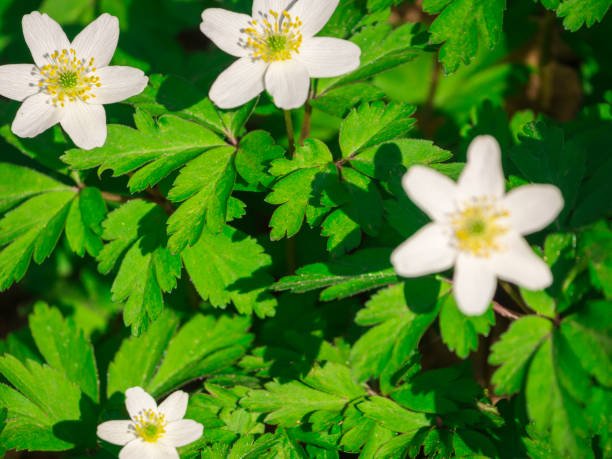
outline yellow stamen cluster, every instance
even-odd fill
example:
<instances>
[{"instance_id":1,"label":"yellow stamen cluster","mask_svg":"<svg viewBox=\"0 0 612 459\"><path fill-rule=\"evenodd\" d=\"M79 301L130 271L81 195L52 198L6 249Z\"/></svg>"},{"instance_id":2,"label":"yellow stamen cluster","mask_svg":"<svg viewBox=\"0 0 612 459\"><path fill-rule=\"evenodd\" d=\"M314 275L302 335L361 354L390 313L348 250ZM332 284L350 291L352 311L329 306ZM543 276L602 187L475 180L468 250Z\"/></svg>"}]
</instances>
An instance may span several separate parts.
<instances>
[{"instance_id":1,"label":"yellow stamen cluster","mask_svg":"<svg viewBox=\"0 0 612 459\"><path fill-rule=\"evenodd\" d=\"M303 39L300 28L303 25L298 16L294 20L286 10L279 14L271 9L268 14L263 14L259 21L254 19L249 22L250 27L243 30L247 35L246 47L253 49L253 58L261 59L268 63L278 61L290 60L293 52L298 53Z\"/></svg>"},{"instance_id":2,"label":"yellow stamen cluster","mask_svg":"<svg viewBox=\"0 0 612 459\"><path fill-rule=\"evenodd\" d=\"M92 92L93 89L101 86L100 78L95 75L94 58L88 60L84 59L78 59L74 49L67 50L65 49L60 52L56 51L49 56L50 63L44 66L40 69L41 79L38 84L42 91L52 96L52 103L59 106L64 107L66 102L73 102L77 100L87 101L88 99L97 97Z\"/></svg>"},{"instance_id":3,"label":"yellow stamen cluster","mask_svg":"<svg viewBox=\"0 0 612 459\"><path fill-rule=\"evenodd\" d=\"M158 441L166 432L165 428L167 423L163 414L150 410L144 410L140 415L135 418L135 432L144 441L152 443Z\"/></svg>"},{"instance_id":4,"label":"yellow stamen cluster","mask_svg":"<svg viewBox=\"0 0 612 459\"><path fill-rule=\"evenodd\" d=\"M503 223L503 219L508 217L508 213L505 209L500 209L496 202L488 198L483 198L475 199L467 203L462 210L457 211L451 218L451 224L453 228L457 248L462 251L469 252L478 257L488 258L494 252L502 251L503 247L499 243L499 238L509 230Z\"/></svg>"}]
</instances>

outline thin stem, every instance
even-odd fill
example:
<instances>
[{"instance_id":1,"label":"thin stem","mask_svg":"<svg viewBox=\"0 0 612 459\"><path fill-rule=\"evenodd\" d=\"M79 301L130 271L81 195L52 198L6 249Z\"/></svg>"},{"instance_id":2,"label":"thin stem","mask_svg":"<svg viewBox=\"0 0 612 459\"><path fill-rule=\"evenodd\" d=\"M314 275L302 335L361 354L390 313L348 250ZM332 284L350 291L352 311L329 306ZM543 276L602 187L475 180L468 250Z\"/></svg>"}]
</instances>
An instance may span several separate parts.
<instances>
[{"instance_id":1,"label":"thin stem","mask_svg":"<svg viewBox=\"0 0 612 459\"><path fill-rule=\"evenodd\" d=\"M493 302L493 310L499 314L501 316L512 320L516 320L523 316L521 316L521 315L509 310L500 304L494 301Z\"/></svg>"},{"instance_id":2,"label":"thin stem","mask_svg":"<svg viewBox=\"0 0 612 459\"><path fill-rule=\"evenodd\" d=\"M78 188L81 189L85 187L85 186L81 179L79 172L75 170L74 169L71 173L71 176L75 182Z\"/></svg>"},{"instance_id":3,"label":"thin stem","mask_svg":"<svg viewBox=\"0 0 612 459\"><path fill-rule=\"evenodd\" d=\"M500 285L504 290L521 309L527 313L530 313L530 309L523 299L520 295L520 293L516 291L512 285L505 281L500 281Z\"/></svg>"},{"instance_id":4,"label":"thin stem","mask_svg":"<svg viewBox=\"0 0 612 459\"><path fill-rule=\"evenodd\" d=\"M304 140L310 136L311 128L312 114L313 108L310 101L316 97L317 88L317 84L318 80L314 80L312 84L310 92L308 101L306 102L304 115L299 143L301 145L303 145Z\"/></svg>"},{"instance_id":5,"label":"thin stem","mask_svg":"<svg viewBox=\"0 0 612 459\"><path fill-rule=\"evenodd\" d=\"M113 193L108 192L104 191L101 191L101 196L102 194L103 199L109 202L119 203L123 203L129 201L131 198Z\"/></svg>"},{"instance_id":6,"label":"thin stem","mask_svg":"<svg viewBox=\"0 0 612 459\"><path fill-rule=\"evenodd\" d=\"M292 117L290 111L284 109L284 114L286 127L287 131L289 145L289 149L290 157L293 157L295 154L295 136Z\"/></svg>"},{"instance_id":7,"label":"thin stem","mask_svg":"<svg viewBox=\"0 0 612 459\"><path fill-rule=\"evenodd\" d=\"M423 108L422 127L423 132L430 138L433 133L433 129L432 125L435 97L437 92L440 79L441 69L438 59L438 55L436 52L433 62L433 67L430 85L426 101Z\"/></svg>"}]
</instances>

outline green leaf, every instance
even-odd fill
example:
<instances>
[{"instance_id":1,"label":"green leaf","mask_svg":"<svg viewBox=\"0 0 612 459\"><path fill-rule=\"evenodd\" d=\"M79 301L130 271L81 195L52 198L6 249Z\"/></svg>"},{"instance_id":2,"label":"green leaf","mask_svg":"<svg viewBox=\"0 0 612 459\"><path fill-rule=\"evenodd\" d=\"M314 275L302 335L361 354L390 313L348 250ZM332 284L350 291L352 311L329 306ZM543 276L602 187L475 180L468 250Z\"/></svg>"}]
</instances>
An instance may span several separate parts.
<instances>
[{"instance_id":1,"label":"green leaf","mask_svg":"<svg viewBox=\"0 0 612 459\"><path fill-rule=\"evenodd\" d=\"M71 149L61 158L74 169L80 170L99 167L98 174L111 169L116 177L140 169L130 178L129 185L131 192L141 191L154 185L173 171L208 149L226 144L219 136L201 125L173 115L163 115L155 122L146 112L137 111L135 115L136 129L121 125L109 125L107 141L104 146L90 150Z\"/></svg>"},{"instance_id":2,"label":"green leaf","mask_svg":"<svg viewBox=\"0 0 612 459\"><path fill-rule=\"evenodd\" d=\"M447 285L429 278L424 278L399 284L379 291L366 303L366 308L359 311L354 321L361 326L375 325L375 327L367 331L351 348L351 365L356 378L360 381L383 374L395 374L417 347L422 336L437 316L438 310L436 306L438 299L448 291ZM381 385L384 393L391 389L384 384L386 378L381 378ZM430 311L423 314L414 312L411 307L422 312L424 308Z\"/></svg>"},{"instance_id":3,"label":"green leaf","mask_svg":"<svg viewBox=\"0 0 612 459\"><path fill-rule=\"evenodd\" d=\"M61 191L69 191L70 187L34 170L7 163L0 163L0 212L5 212L21 202L42 193Z\"/></svg>"},{"instance_id":4,"label":"green leaf","mask_svg":"<svg viewBox=\"0 0 612 459\"><path fill-rule=\"evenodd\" d=\"M241 401L241 405L250 410L267 414L265 422L283 427L295 426L301 424L306 416L319 411L325 411L340 412L349 402L364 395L365 391L352 379L349 368L328 361L323 367L315 367L300 381L291 381L287 383L271 382L265 385L265 390L257 390L251 391Z\"/></svg>"},{"instance_id":5,"label":"green leaf","mask_svg":"<svg viewBox=\"0 0 612 459\"><path fill-rule=\"evenodd\" d=\"M255 314L261 318L274 315L277 301L267 290L273 279L266 270L271 264L271 258L256 241L236 229L226 226L221 233L215 234L204 230L199 240L194 246L183 251L182 255L185 266L200 296L211 303L215 307L224 308L232 301L241 314Z\"/></svg>"},{"instance_id":6,"label":"green leaf","mask_svg":"<svg viewBox=\"0 0 612 459\"><path fill-rule=\"evenodd\" d=\"M493 376L492 380L497 394L513 394L522 388L526 371L531 358L542 343L550 334L552 330L552 322L546 319L534 316L527 316L513 322L507 332L502 335L500 340L492 346L488 362L493 365L500 365Z\"/></svg>"},{"instance_id":7,"label":"green leaf","mask_svg":"<svg viewBox=\"0 0 612 459\"><path fill-rule=\"evenodd\" d=\"M164 395L194 379L213 374L231 365L244 355L252 337L246 332L250 324L249 319L244 317L231 318L227 317L216 318L197 314L175 334L178 322L173 316L165 315L153 324L147 332L138 337L132 337L124 341L109 367L108 385L107 392L110 400L115 393L122 393L129 387L140 386L157 397Z\"/></svg>"},{"instance_id":8,"label":"green leaf","mask_svg":"<svg viewBox=\"0 0 612 459\"><path fill-rule=\"evenodd\" d=\"M155 321L163 311L163 293L172 292L181 273L181 261L179 255L172 255L166 246L166 216L158 205L140 200L132 200L111 213L103 224L104 230L102 237L108 242L97 257L100 272L105 274L111 271L120 257L124 255L111 290L113 301L124 302L124 323L132 328L132 333L138 335L147 328L149 321Z\"/></svg>"},{"instance_id":9,"label":"green leaf","mask_svg":"<svg viewBox=\"0 0 612 459\"><path fill-rule=\"evenodd\" d=\"M500 38L503 21L503 13L506 7L506 0L425 0L423 4L424 11L428 13L441 13L434 21L429 30L431 35L430 43L442 44L439 54L439 59L443 63L446 73L454 73L462 63L468 65L477 54L479 47L491 49L495 48Z\"/></svg>"},{"instance_id":10,"label":"green leaf","mask_svg":"<svg viewBox=\"0 0 612 459\"><path fill-rule=\"evenodd\" d=\"M565 28L571 31L576 31L585 24L589 28L597 22L601 22L606 13L612 4L612 0L563 0L556 11L558 16L564 18L563 24Z\"/></svg>"},{"instance_id":11,"label":"green leaf","mask_svg":"<svg viewBox=\"0 0 612 459\"><path fill-rule=\"evenodd\" d=\"M550 434L552 443L558 453L562 456L592 458L593 454L585 440L589 430L584 408L580 399L576 399L571 393L589 382L584 378L579 365L573 364L576 357L567 352L567 347L562 345L563 340L556 332L552 338L544 341L534 356L528 371L525 393L529 418L533 420L536 431L541 435Z\"/></svg>"},{"instance_id":12,"label":"green leaf","mask_svg":"<svg viewBox=\"0 0 612 459\"><path fill-rule=\"evenodd\" d=\"M441 307L440 318L440 330L444 343L462 359L468 358L469 352L478 348L478 335L487 336L492 325L495 324L495 317L492 309L490 307L482 316L467 316L460 311L457 306L453 295L449 293L444 300Z\"/></svg>"},{"instance_id":13,"label":"green leaf","mask_svg":"<svg viewBox=\"0 0 612 459\"><path fill-rule=\"evenodd\" d=\"M103 243L101 238L102 232L102 223L107 214L107 208L101 193L97 188L84 188L72 202L66 221L66 236L71 248L77 255L82 256L87 252L92 256L96 257L103 248Z\"/></svg>"},{"instance_id":14,"label":"green leaf","mask_svg":"<svg viewBox=\"0 0 612 459\"><path fill-rule=\"evenodd\" d=\"M607 299L612 299L612 232L606 224L602 223L588 229L581 234L579 240L579 256L588 261L589 271L592 284L597 288L602 291Z\"/></svg>"},{"instance_id":15,"label":"green leaf","mask_svg":"<svg viewBox=\"0 0 612 459\"><path fill-rule=\"evenodd\" d=\"M76 384L72 382L61 372L48 366L29 360L24 364L11 355L0 356L0 372L15 388L0 383L0 407L8 409L8 422L0 434L0 443L4 448L11 449L37 451L62 451L71 449L77 445L95 445L95 438L94 434L95 422L82 399L82 394Z\"/></svg>"},{"instance_id":16,"label":"green leaf","mask_svg":"<svg viewBox=\"0 0 612 459\"><path fill-rule=\"evenodd\" d=\"M390 265L390 249L364 249L363 250L327 263L316 263L299 268L295 275L283 277L271 288L278 291L290 290L295 293L302 293L323 288L320 298L323 302L346 298L376 288L396 282L397 277Z\"/></svg>"},{"instance_id":17,"label":"green leaf","mask_svg":"<svg viewBox=\"0 0 612 459\"><path fill-rule=\"evenodd\" d=\"M187 245L192 246L198 241L204 226L214 232L220 232L228 218L228 209L229 201L236 177L236 171L234 165L234 147L219 147L211 150L199 156L182 169L169 194L169 199L175 202L185 201L168 220L169 246L173 253L180 253Z\"/></svg>"},{"instance_id":18,"label":"green leaf","mask_svg":"<svg viewBox=\"0 0 612 459\"><path fill-rule=\"evenodd\" d=\"M34 312L28 316L32 336L38 348L48 364L65 375L71 381L77 384L83 393L96 403L99 399L98 374L92 346L84 336L82 331L77 329L72 321L64 319L58 309L50 307L43 303L37 303L34 308Z\"/></svg>"},{"instance_id":19,"label":"green leaf","mask_svg":"<svg viewBox=\"0 0 612 459\"><path fill-rule=\"evenodd\" d=\"M365 149L397 138L405 135L414 124L416 119L411 118L415 111L414 107L410 105L393 103L386 106L383 102L375 102L371 104L364 104L352 111L342 123L340 133L340 147L344 158L350 158Z\"/></svg>"},{"instance_id":20,"label":"green leaf","mask_svg":"<svg viewBox=\"0 0 612 459\"><path fill-rule=\"evenodd\" d=\"M565 318L561 324L561 332L576 355L580 355L582 366L602 384L607 387L612 387L612 324L610 312L612 307L611 302L601 301L593 301L584 305L575 313Z\"/></svg>"},{"instance_id":21,"label":"green leaf","mask_svg":"<svg viewBox=\"0 0 612 459\"><path fill-rule=\"evenodd\" d=\"M55 247L62 233L70 207L70 203L77 193L73 191L54 191L32 197L18 207L8 212L0 222L0 246L5 246L0 254L0 290L5 290L14 282L19 281L25 274L32 258L37 264L41 264L51 253Z\"/></svg>"},{"instance_id":22,"label":"green leaf","mask_svg":"<svg viewBox=\"0 0 612 459\"><path fill-rule=\"evenodd\" d=\"M474 430L457 430L453 436L453 449L454 447L456 457L464 457L488 459L489 458L498 457L499 454L495 445L488 436Z\"/></svg>"},{"instance_id":23,"label":"green leaf","mask_svg":"<svg viewBox=\"0 0 612 459\"><path fill-rule=\"evenodd\" d=\"M322 141L307 139L302 146L298 148L293 159L278 159L273 161L270 173L280 179L274 185L273 190L266 198L266 202L279 206L274 212L270 222L272 240L279 240L286 236L291 237L298 233L301 227L313 193L313 185L316 178L325 172L325 168L334 160L328 148Z\"/></svg>"},{"instance_id":24,"label":"green leaf","mask_svg":"<svg viewBox=\"0 0 612 459\"><path fill-rule=\"evenodd\" d=\"M359 68L353 72L336 78L322 81L324 90L320 96L330 89L367 79L372 76L398 66L414 59L421 53L421 49L426 40L423 27L417 24L405 24L393 29L385 17L376 24L366 27L351 37L351 41L358 45L362 51Z\"/></svg>"},{"instance_id":25,"label":"green leaf","mask_svg":"<svg viewBox=\"0 0 612 459\"><path fill-rule=\"evenodd\" d=\"M585 159L584 152L574 143L566 143L564 131L559 128L542 123L529 123L524 129L520 137L521 143L510 152L510 157L527 180L536 183L550 183L560 187L565 201L565 206L562 216L567 214L573 207L579 187L585 172Z\"/></svg>"},{"instance_id":26,"label":"green leaf","mask_svg":"<svg viewBox=\"0 0 612 459\"><path fill-rule=\"evenodd\" d=\"M429 165L446 161L452 157L451 153L434 145L432 141L419 139L400 139L391 141L366 149L351 159L350 163L354 168L371 177L387 181L392 177L402 176L409 168L415 165Z\"/></svg>"},{"instance_id":27,"label":"green leaf","mask_svg":"<svg viewBox=\"0 0 612 459\"><path fill-rule=\"evenodd\" d=\"M250 184L260 184L266 187L270 186L274 178L268 174L270 163L274 160L282 157L284 153L282 147L276 145L272 136L268 133L264 131L251 131L241 139L236 156L235 161L236 170L245 181Z\"/></svg>"},{"instance_id":28,"label":"green leaf","mask_svg":"<svg viewBox=\"0 0 612 459\"><path fill-rule=\"evenodd\" d=\"M342 118L348 114L349 110L357 105L382 99L386 95L380 89L368 83L356 83L328 90L324 92L310 101L311 105L316 108L339 118Z\"/></svg>"},{"instance_id":29,"label":"green leaf","mask_svg":"<svg viewBox=\"0 0 612 459\"><path fill-rule=\"evenodd\" d=\"M426 414L407 410L391 400L383 397L374 396L369 398L365 401L358 403L357 407L364 415L380 424L384 427L393 431L403 433L412 433L423 427L431 425Z\"/></svg>"}]
</instances>

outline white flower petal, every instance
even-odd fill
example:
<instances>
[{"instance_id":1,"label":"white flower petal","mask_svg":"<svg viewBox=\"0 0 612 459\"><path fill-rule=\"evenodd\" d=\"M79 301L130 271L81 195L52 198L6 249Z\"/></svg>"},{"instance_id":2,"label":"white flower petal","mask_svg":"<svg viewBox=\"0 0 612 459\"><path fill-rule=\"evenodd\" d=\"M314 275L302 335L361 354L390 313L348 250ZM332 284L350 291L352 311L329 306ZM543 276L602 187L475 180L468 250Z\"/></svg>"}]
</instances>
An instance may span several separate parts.
<instances>
[{"instance_id":1,"label":"white flower petal","mask_svg":"<svg viewBox=\"0 0 612 459\"><path fill-rule=\"evenodd\" d=\"M41 76L36 67L31 64L15 64L0 66L0 95L14 100L21 101L39 92L38 82L41 80Z\"/></svg>"},{"instance_id":2,"label":"white flower petal","mask_svg":"<svg viewBox=\"0 0 612 459\"><path fill-rule=\"evenodd\" d=\"M257 20L263 15L268 14L270 10L280 13L286 9L292 2L292 0L254 0L253 4L252 13L253 18Z\"/></svg>"},{"instance_id":3,"label":"white flower petal","mask_svg":"<svg viewBox=\"0 0 612 459\"><path fill-rule=\"evenodd\" d=\"M339 0L298 0L289 11L293 19L298 16L303 23L301 31L305 38L314 36L326 25L338 5Z\"/></svg>"},{"instance_id":4,"label":"white flower petal","mask_svg":"<svg viewBox=\"0 0 612 459\"><path fill-rule=\"evenodd\" d=\"M138 438L135 433L134 424L130 421L119 420L115 421L110 421L100 424L97 428L97 436L103 440L116 445L124 445Z\"/></svg>"},{"instance_id":5,"label":"white flower petal","mask_svg":"<svg viewBox=\"0 0 612 459\"><path fill-rule=\"evenodd\" d=\"M160 441L153 443L146 442L140 439L138 439L129 443L123 448L121 450L119 454L119 459L179 459L179 455L175 448Z\"/></svg>"},{"instance_id":6,"label":"white flower petal","mask_svg":"<svg viewBox=\"0 0 612 459\"><path fill-rule=\"evenodd\" d=\"M422 228L410 238L393 251L391 257L391 261L397 274L406 277L417 277L429 274L443 271L450 268L454 264L457 254L456 249L451 246L449 236L449 229L437 223L430 223Z\"/></svg>"},{"instance_id":7,"label":"white flower petal","mask_svg":"<svg viewBox=\"0 0 612 459\"><path fill-rule=\"evenodd\" d=\"M140 387L134 387L126 390L125 394L126 398L126 408L132 420L144 410L150 410L157 411L157 405L153 397L146 392Z\"/></svg>"},{"instance_id":8,"label":"white flower petal","mask_svg":"<svg viewBox=\"0 0 612 459\"><path fill-rule=\"evenodd\" d=\"M494 296L496 288L496 278L494 273L490 267L487 259L479 258L460 252L455 265L453 292L458 308L465 314L471 316L482 315L488 308Z\"/></svg>"},{"instance_id":9,"label":"white flower petal","mask_svg":"<svg viewBox=\"0 0 612 459\"><path fill-rule=\"evenodd\" d=\"M124 66L109 66L97 70L96 74L100 79L101 87L95 88L92 92L97 97L86 100L89 104L109 104L119 102L133 96L141 93L148 84L148 78L140 69Z\"/></svg>"},{"instance_id":10,"label":"white flower petal","mask_svg":"<svg viewBox=\"0 0 612 459\"><path fill-rule=\"evenodd\" d=\"M60 25L46 14L42 14L37 11L25 15L22 20L23 31L25 40L29 48L33 58L38 67L42 67L48 63L48 56L54 52L70 48L70 43L66 35Z\"/></svg>"},{"instance_id":11,"label":"white flower petal","mask_svg":"<svg viewBox=\"0 0 612 459\"><path fill-rule=\"evenodd\" d=\"M555 220L564 207L564 199L559 189L555 185L538 184L533 185L526 185L512 190L504 197L502 206L509 212L509 219L511 227L522 235L529 234L542 229L546 227Z\"/></svg>"},{"instance_id":12,"label":"white flower petal","mask_svg":"<svg viewBox=\"0 0 612 459\"><path fill-rule=\"evenodd\" d=\"M117 18L106 13L104 13L79 33L73 41L71 46L75 49L77 57L89 61L90 58L94 58L93 67L100 68L106 66L110 63L116 49L119 37L119 22Z\"/></svg>"},{"instance_id":13,"label":"white flower petal","mask_svg":"<svg viewBox=\"0 0 612 459\"><path fill-rule=\"evenodd\" d=\"M275 105L280 108L286 110L295 109L304 105L307 99L310 86L310 77L306 66L297 60L293 59L286 61L278 61L270 64L265 74L265 86L267 90L273 97Z\"/></svg>"},{"instance_id":14,"label":"white flower petal","mask_svg":"<svg viewBox=\"0 0 612 459\"><path fill-rule=\"evenodd\" d=\"M223 109L229 109L237 107L244 104L254 98L262 92L264 88L264 74L268 65L264 62L260 60L253 61L250 57L244 57L235 62L217 77L210 90L209 95L210 99L219 107Z\"/></svg>"},{"instance_id":15,"label":"white flower petal","mask_svg":"<svg viewBox=\"0 0 612 459\"><path fill-rule=\"evenodd\" d=\"M247 56L251 53L244 42L246 35L241 31L249 26L250 16L217 8L208 8L202 14L202 22L200 25L200 30L223 51L237 57L243 57Z\"/></svg>"},{"instance_id":16,"label":"white flower petal","mask_svg":"<svg viewBox=\"0 0 612 459\"><path fill-rule=\"evenodd\" d=\"M325 78L339 76L351 72L359 67L360 63L361 49L355 44L349 41L335 38L323 37L313 37L305 40L300 48L299 53L296 57L307 67L309 73L312 78Z\"/></svg>"},{"instance_id":17,"label":"white flower petal","mask_svg":"<svg viewBox=\"0 0 612 459\"><path fill-rule=\"evenodd\" d=\"M20 137L29 138L34 137L45 131L59 122L61 117L61 113L59 109L50 103L49 97L43 94L36 94L26 99L19 109L12 124L11 128L13 133Z\"/></svg>"},{"instance_id":18,"label":"white flower petal","mask_svg":"<svg viewBox=\"0 0 612 459\"><path fill-rule=\"evenodd\" d=\"M493 270L500 279L510 282L531 290L541 290L550 286L554 280L550 269L546 263L535 253L524 239L518 233L512 233L505 237L503 241L504 251L493 256L490 261L490 265Z\"/></svg>"},{"instance_id":19,"label":"white flower petal","mask_svg":"<svg viewBox=\"0 0 612 459\"><path fill-rule=\"evenodd\" d=\"M166 427L166 432L163 437L163 442L175 447L181 447L197 440L203 435L203 425L192 420L184 419L169 423Z\"/></svg>"},{"instance_id":20,"label":"white flower petal","mask_svg":"<svg viewBox=\"0 0 612 459\"><path fill-rule=\"evenodd\" d=\"M444 220L452 213L456 211L456 207L457 185L448 177L430 168L422 166L412 166L403 177L402 182L403 187L410 199L430 217L434 220Z\"/></svg>"},{"instance_id":21,"label":"white flower petal","mask_svg":"<svg viewBox=\"0 0 612 459\"><path fill-rule=\"evenodd\" d=\"M173 422L182 419L185 415L188 404L189 395L183 391L175 391L166 398L158 407L158 412L164 414L167 422Z\"/></svg>"},{"instance_id":22,"label":"white flower petal","mask_svg":"<svg viewBox=\"0 0 612 459\"><path fill-rule=\"evenodd\" d=\"M498 143L495 138L488 136L479 136L474 139L469 147L467 155L467 164L458 181L458 187L463 197L467 199L474 197L490 196L501 198L505 191L505 184L501 158L501 151Z\"/></svg>"},{"instance_id":23,"label":"white flower petal","mask_svg":"<svg viewBox=\"0 0 612 459\"><path fill-rule=\"evenodd\" d=\"M103 105L93 105L78 101L66 103L60 122L63 128L68 134L76 146L83 149L88 150L104 145L107 136L106 115Z\"/></svg>"}]
</instances>

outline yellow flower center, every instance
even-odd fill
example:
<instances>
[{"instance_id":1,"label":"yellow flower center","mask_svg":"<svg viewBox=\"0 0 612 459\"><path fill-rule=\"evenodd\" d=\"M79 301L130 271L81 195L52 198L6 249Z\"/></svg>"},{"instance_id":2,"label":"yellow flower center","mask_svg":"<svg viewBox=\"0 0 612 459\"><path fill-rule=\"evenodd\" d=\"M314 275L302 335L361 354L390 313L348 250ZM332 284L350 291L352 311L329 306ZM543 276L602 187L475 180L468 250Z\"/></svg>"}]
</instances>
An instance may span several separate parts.
<instances>
[{"instance_id":1,"label":"yellow flower center","mask_svg":"<svg viewBox=\"0 0 612 459\"><path fill-rule=\"evenodd\" d=\"M292 59L292 53L299 53L299 49L302 43L302 35L300 29L302 23L298 17L292 19L290 14L285 10L280 14L270 9L269 14L262 14L260 21L254 20L249 22L250 27L244 30L247 35L247 39L246 46L253 50L253 58L257 58L262 59L266 62L284 61Z\"/></svg>"},{"instance_id":2,"label":"yellow flower center","mask_svg":"<svg viewBox=\"0 0 612 459\"><path fill-rule=\"evenodd\" d=\"M144 410L141 415L136 417L135 430L137 435L143 440L147 442L153 443L159 440L166 432L165 428L167 423L163 414L157 413L152 410Z\"/></svg>"},{"instance_id":3,"label":"yellow flower center","mask_svg":"<svg viewBox=\"0 0 612 459\"><path fill-rule=\"evenodd\" d=\"M508 213L505 209L500 209L495 202L485 197L470 202L461 210L452 215L451 222L453 229L456 243L459 250L469 252L478 257L488 257L494 252L502 251L503 247L499 243L499 238L509 230L503 223L503 219L508 217Z\"/></svg>"},{"instance_id":4,"label":"yellow flower center","mask_svg":"<svg viewBox=\"0 0 612 459\"><path fill-rule=\"evenodd\" d=\"M41 79L38 84L41 90L52 97L52 104L64 107L65 102L73 102L77 100L86 101L91 98L97 97L91 91L96 87L100 87L101 85L99 77L95 75L94 58L92 58L88 61L85 59L78 59L74 49L67 50L65 49L60 52L57 51L49 56L51 62L40 69Z\"/></svg>"}]
</instances>

